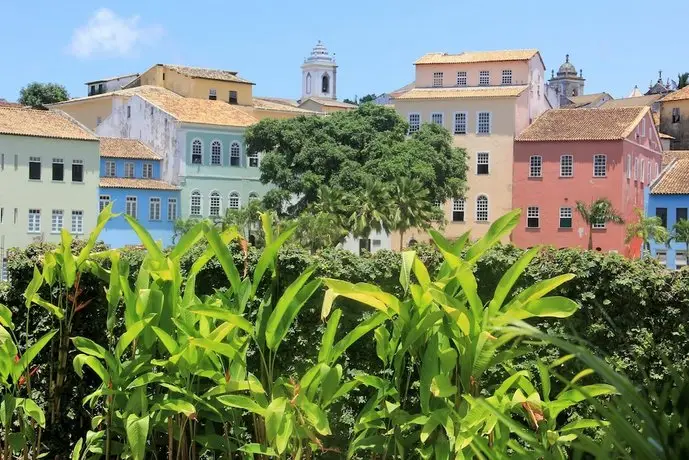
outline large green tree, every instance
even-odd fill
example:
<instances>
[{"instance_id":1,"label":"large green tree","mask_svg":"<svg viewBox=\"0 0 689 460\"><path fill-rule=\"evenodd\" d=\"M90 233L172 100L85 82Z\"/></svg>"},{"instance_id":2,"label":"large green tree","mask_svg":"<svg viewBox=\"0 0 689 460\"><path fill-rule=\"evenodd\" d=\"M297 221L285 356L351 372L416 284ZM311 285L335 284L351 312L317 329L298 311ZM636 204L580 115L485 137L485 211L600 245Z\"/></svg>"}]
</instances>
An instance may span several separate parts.
<instances>
[{"instance_id":1,"label":"large green tree","mask_svg":"<svg viewBox=\"0 0 689 460\"><path fill-rule=\"evenodd\" d=\"M643 247L650 255L651 246L650 246L652 240L658 243L665 243L669 238L669 231L664 227L660 218L656 216L652 216L648 217L644 216L643 210L636 208L635 212L637 216L637 221L628 224L626 241L627 243L636 238L640 238L643 243Z\"/></svg>"},{"instance_id":2,"label":"large green tree","mask_svg":"<svg viewBox=\"0 0 689 460\"><path fill-rule=\"evenodd\" d=\"M400 244L399 251L403 250L405 232L413 228L417 228L428 229L432 223L442 219L442 210L428 199L428 192L417 180L401 177L396 180L393 186L391 196L392 207L389 219L391 228L400 233Z\"/></svg>"},{"instance_id":3,"label":"large green tree","mask_svg":"<svg viewBox=\"0 0 689 460\"><path fill-rule=\"evenodd\" d=\"M362 193L370 181L378 181L384 184L391 184L399 177L414 178L427 190L429 201L442 201L463 195L466 179L466 152L452 146L452 137L446 129L437 125L422 125L419 131L408 136L408 125L393 109L372 104L365 104L352 111L339 112L326 116L311 116L285 120L265 119L247 130L248 153L262 152L261 182L276 184L277 189L267 194L265 202L295 217L318 199L318 191L323 185L346 191L356 196Z\"/></svg>"},{"instance_id":4,"label":"large green tree","mask_svg":"<svg viewBox=\"0 0 689 460\"><path fill-rule=\"evenodd\" d=\"M593 250L593 233L594 225L599 224L605 225L609 223L623 224L624 220L614 208L609 199L605 198L599 198L588 204L577 200L575 208L589 228L588 250Z\"/></svg>"},{"instance_id":5,"label":"large green tree","mask_svg":"<svg viewBox=\"0 0 689 460\"><path fill-rule=\"evenodd\" d=\"M69 99L69 94L65 87L62 85L54 83L46 83L32 82L20 90L20 94L18 102L24 105L34 107L40 107L45 105L64 101Z\"/></svg>"}]
</instances>

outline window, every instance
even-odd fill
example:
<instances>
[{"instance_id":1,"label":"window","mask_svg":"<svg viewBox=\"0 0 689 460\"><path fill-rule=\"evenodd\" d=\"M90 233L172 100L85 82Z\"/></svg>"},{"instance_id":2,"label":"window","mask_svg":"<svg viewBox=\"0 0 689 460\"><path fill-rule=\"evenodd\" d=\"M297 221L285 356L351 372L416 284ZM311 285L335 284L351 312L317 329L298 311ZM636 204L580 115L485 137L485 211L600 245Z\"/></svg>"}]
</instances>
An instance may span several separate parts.
<instances>
[{"instance_id":1,"label":"window","mask_svg":"<svg viewBox=\"0 0 689 460\"><path fill-rule=\"evenodd\" d=\"M125 202L125 213L135 218L137 217L137 197L129 196L127 196Z\"/></svg>"},{"instance_id":2,"label":"window","mask_svg":"<svg viewBox=\"0 0 689 460\"><path fill-rule=\"evenodd\" d=\"M105 166L105 175L108 177L115 177L116 175L116 163L113 161L106 161Z\"/></svg>"},{"instance_id":3,"label":"window","mask_svg":"<svg viewBox=\"0 0 689 460\"><path fill-rule=\"evenodd\" d=\"M560 177L573 177L573 155L562 155L560 158Z\"/></svg>"},{"instance_id":4,"label":"window","mask_svg":"<svg viewBox=\"0 0 689 460\"><path fill-rule=\"evenodd\" d=\"M329 91L329 76L326 74L324 74L322 78L322 93L328 93Z\"/></svg>"},{"instance_id":5,"label":"window","mask_svg":"<svg viewBox=\"0 0 689 460\"><path fill-rule=\"evenodd\" d=\"M249 194L248 201L251 202L259 199L258 195L256 192L252 192Z\"/></svg>"},{"instance_id":6,"label":"window","mask_svg":"<svg viewBox=\"0 0 689 460\"><path fill-rule=\"evenodd\" d=\"M99 212L102 212L110 203L111 199L109 195L100 195L99 198Z\"/></svg>"},{"instance_id":7,"label":"window","mask_svg":"<svg viewBox=\"0 0 689 460\"><path fill-rule=\"evenodd\" d=\"M638 158L635 158L634 161L634 173L633 171L634 180L636 181L638 178L639 170L638 172L639 166L639 162Z\"/></svg>"},{"instance_id":8,"label":"window","mask_svg":"<svg viewBox=\"0 0 689 460\"><path fill-rule=\"evenodd\" d=\"M84 233L83 226L83 211L79 210L73 210L71 215L72 219L71 226L71 232L78 235Z\"/></svg>"},{"instance_id":9,"label":"window","mask_svg":"<svg viewBox=\"0 0 689 460\"><path fill-rule=\"evenodd\" d=\"M680 109L677 107L676 107L672 109L672 123L679 123L680 121Z\"/></svg>"},{"instance_id":10,"label":"window","mask_svg":"<svg viewBox=\"0 0 689 460\"><path fill-rule=\"evenodd\" d=\"M419 131L420 127L420 114L416 113L411 113L408 115L409 125L409 134Z\"/></svg>"},{"instance_id":11,"label":"window","mask_svg":"<svg viewBox=\"0 0 689 460\"><path fill-rule=\"evenodd\" d=\"M168 221L175 221L177 218L177 199L175 198L168 198L167 205L167 217Z\"/></svg>"},{"instance_id":12,"label":"window","mask_svg":"<svg viewBox=\"0 0 689 460\"><path fill-rule=\"evenodd\" d=\"M434 72L433 75L433 87L442 87L443 85L443 72Z\"/></svg>"},{"instance_id":13,"label":"window","mask_svg":"<svg viewBox=\"0 0 689 460\"><path fill-rule=\"evenodd\" d=\"M151 197L149 200L149 221L161 221L161 199L158 197Z\"/></svg>"},{"instance_id":14,"label":"window","mask_svg":"<svg viewBox=\"0 0 689 460\"><path fill-rule=\"evenodd\" d=\"M662 251L658 250L660 251L656 251L656 257L660 263L662 265L666 266L667 262L667 251L663 250Z\"/></svg>"},{"instance_id":15,"label":"window","mask_svg":"<svg viewBox=\"0 0 689 460\"><path fill-rule=\"evenodd\" d=\"M259 156L257 152L253 152L248 155L249 163L249 167L255 168L259 166Z\"/></svg>"},{"instance_id":16,"label":"window","mask_svg":"<svg viewBox=\"0 0 689 460\"><path fill-rule=\"evenodd\" d=\"M477 134L490 134L491 130L491 114L488 112L479 112L477 118L478 122L477 123Z\"/></svg>"},{"instance_id":17,"label":"window","mask_svg":"<svg viewBox=\"0 0 689 460\"><path fill-rule=\"evenodd\" d=\"M216 89L209 89L209 97L208 95L209 100L216 100L217 98Z\"/></svg>"},{"instance_id":18,"label":"window","mask_svg":"<svg viewBox=\"0 0 689 460\"><path fill-rule=\"evenodd\" d=\"M602 154L598 154L594 156L594 160L593 173L594 177L606 177L607 156Z\"/></svg>"},{"instance_id":19,"label":"window","mask_svg":"<svg viewBox=\"0 0 689 460\"><path fill-rule=\"evenodd\" d=\"M29 209L28 214L28 233L40 233L41 229L41 211L37 209Z\"/></svg>"},{"instance_id":20,"label":"window","mask_svg":"<svg viewBox=\"0 0 689 460\"><path fill-rule=\"evenodd\" d=\"M605 229L606 227L606 223L604 222L595 222L592 224L592 228L595 229Z\"/></svg>"},{"instance_id":21,"label":"window","mask_svg":"<svg viewBox=\"0 0 689 460\"><path fill-rule=\"evenodd\" d=\"M489 152L478 152L477 156L476 175L485 175L489 174Z\"/></svg>"},{"instance_id":22,"label":"window","mask_svg":"<svg viewBox=\"0 0 689 460\"><path fill-rule=\"evenodd\" d=\"M143 166L143 178L147 179L151 179L153 175L153 164L151 163L144 163Z\"/></svg>"},{"instance_id":23,"label":"window","mask_svg":"<svg viewBox=\"0 0 689 460\"><path fill-rule=\"evenodd\" d=\"M539 207L527 207L527 228L540 228L540 212Z\"/></svg>"},{"instance_id":24,"label":"window","mask_svg":"<svg viewBox=\"0 0 689 460\"><path fill-rule=\"evenodd\" d=\"M202 143L200 140L196 139L192 142L192 164L202 164L202 160L203 154L202 156L203 148Z\"/></svg>"},{"instance_id":25,"label":"window","mask_svg":"<svg viewBox=\"0 0 689 460\"><path fill-rule=\"evenodd\" d=\"M194 191L191 193L190 206L190 214L193 216L200 216L202 212L202 199L201 195L199 191Z\"/></svg>"},{"instance_id":26,"label":"window","mask_svg":"<svg viewBox=\"0 0 689 460\"><path fill-rule=\"evenodd\" d=\"M4 254L0 249L0 281L8 281L9 277L8 278L7 259Z\"/></svg>"},{"instance_id":27,"label":"window","mask_svg":"<svg viewBox=\"0 0 689 460\"><path fill-rule=\"evenodd\" d=\"M3 153L4 154L0 154L0 171L2 171L4 170L5 160L5 154Z\"/></svg>"},{"instance_id":28,"label":"window","mask_svg":"<svg viewBox=\"0 0 689 460\"><path fill-rule=\"evenodd\" d=\"M659 217L661 221L662 226L666 228L667 228L667 218L668 212L667 208L663 208L660 207L656 208L656 217Z\"/></svg>"},{"instance_id":29,"label":"window","mask_svg":"<svg viewBox=\"0 0 689 460\"><path fill-rule=\"evenodd\" d=\"M222 151L222 147L220 141L215 140L211 144L211 165L221 165Z\"/></svg>"},{"instance_id":30,"label":"window","mask_svg":"<svg viewBox=\"0 0 689 460\"><path fill-rule=\"evenodd\" d=\"M530 162L529 177L542 177L542 156L538 155L534 155L530 157Z\"/></svg>"},{"instance_id":31,"label":"window","mask_svg":"<svg viewBox=\"0 0 689 460\"><path fill-rule=\"evenodd\" d=\"M502 70L502 79L501 81L502 85L511 85L512 83L512 70L506 69L507 70Z\"/></svg>"},{"instance_id":32,"label":"window","mask_svg":"<svg viewBox=\"0 0 689 460\"><path fill-rule=\"evenodd\" d=\"M80 183L84 181L84 177L83 170L84 166L83 164L83 160L73 160L72 165L72 182L76 182Z\"/></svg>"},{"instance_id":33,"label":"window","mask_svg":"<svg viewBox=\"0 0 689 460\"><path fill-rule=\"evenodd\" d=\"M154 108L152 105L150 108L150 116L153 116L154 112Z\"/></svg>"},{"instance_id":34,"label":"window","mask_svg":"<svg viewBox=\"0 0 689 460\"><path fill-rule=\"evenodd\" d=\"M310 73L308 73L306 77L306 94L311 94L311 88L312 78Z\"/></svg>"},{"instance_id":35,"label":"window","mask_svg":"<svg viewBox=\"0 0 689 460\"><path fill-rule=\"evenodd\" d=\"M681 220L687 220L687 213L688 209L686 207L682 208L676 208L676 222L678 222Z\"/></svg>"},{"instance_id":36,"label":"window","mask_svg":"<svg viewBox=\"0 0 689 460\"><path fill-rule=\"evenodd\" d=\"M687 252L685 251L676 251L675 258L675 263L676 269L679 269L687 265Z\"/></svg>"},{"instance_id":37,"label":"window","mask_svg":"<svg viewBox=\"0 0 689 460\"><path fill-rule=\"evenodd\" d=\"M459 71L461 72L457 72L457 86L467 86L467 72L463 71Z\"/></svg>"},{"instance_id":38,"label":"window","mask_svg":"<svg viewBox=\"0 0 689 460\"><path fill-rule=\"evenodd\" d=\"M483 222L488 221L488 200L487 196L483 195L479 195L476 199L476 221Z\"/></svg>"},{"instance_id":39,"label":"window","mask_svg":"<svg viewBox=\"0 0 689 460\"><path fill-rule=\"evenodd\" d=\"M561 207L559 211L559 228L572 228L572 222L573 212L571 207Z\"/></svg>"},{"instance_id":40,"label":"window","mask_svg":"<svg viewBox=\"0 0 689 460\"><path fill-rule=\"evenodd\" d=\"M41 180L41 157L29 157L29 180Z\"/></svg>"},{"instance_id":41,"label":"window","mask_svg":"<svg viewBox=\"0 0 689 460\"><path fill-rule=\"evenodd\" d=\"M238 193L236 192L231 192L229 196L228 203L227 205L228 209L239 209L240 207L240 197Z\"/></svg>"},{"instance_id":42,"label":"window","mask_svg":"<svg viewBox=\"0 0 689 460\"><path fill-rule=\"evenodd\" d=\"M641 122L641 137L645 137L646 133L646 120L644 117Z\"/></svg>"},{"instance_id":43,"label":"window","mask_svg":"<svg viewBox=\"0 0 689 460\"><path fill-rule=\"evenodd\" d=\"M486 70L479 72L479 86L489 86L490 84L490 72Z\"/></svg>"},{"instance_id":44,"label":"window","mask_svg":"<svg viewBox=\"0 0 689 460\"><path fill-rule=\"evenodd\" d=\"M626 158L626 174L628 179L631 179L631 165L632 163L630 154L628 154Z\"/></svg>"},{"instance_id":45,"label":"window","mask_svg":"<svg viewBox=\"0 0 689 460\"><path fill-rule=\"evenodd\" d=\"M655 177L657 178L659 175L659 164L657 163L655 163Z\"/></svg>"},{"instance_id":46,"label":"window","mask_svg":"<svg viewBox=\"0 0 689 460\"><path fill-rule=\"evenodd\" d=\"M60 232L63 227L63 217L64 213L63 210L52 210L51 229L51 233L55 234Z\"/></svg>"},{"instance_id":47,"label":"window","mask_svg":"<svg viewBox=\"0 0 689 460\"><path fill-rule=\"evenodd\" d=\"M443 113L432 113L431 116L431 122L438 125L443 125Z\"/></svg>"},{"instance_id":48,"label":"window","mask_svg":"<svg viewBox=\"0 0 689 460\"><path fill-rule=\"evenodd\" d=\"M127 117L128 119L131 118L131 106L127 106Z\"/></svg>"},{"instance_id":49,"label":"window","mask_svg":"<svg viewBox=\"0 0 689 460\"><path fill-rule=\"evenodd\" d=\"M234 91L230 90L229 92L229 96L228 101L230 104L238 104L238 100L237 91ZM310 86L309 88L309 94L310 92Z\"/></svg>"},{"instance_id":50,"label":"window","mask_svg":"<svg viewBox=\"0 0 689 460\"><path fill-rule=\"evenodd\" d=\"M452 218L453 222L464 222L465 218L465 203L464 199L458 198L453 200L453 207Z\"/></svg>"},{"instance_id":51,"label":"window","mask_svg":"<svg viewBox=\"0 0 689 460\"><path fill-rule=\"evenodd\" d=\"M135 176L135 164L132 162L125 162L124 169L124 173L125 177L130 178L134 178Z\"/></svg>"},{"instance_id":52,"label":"window","mask_svg":"<svg viewBox=\"0 0 689 460\"><path fill-rule=\"evenodd\" d=\"M96 125L98 126L102 123L102 119L99 115L96 119Z\"/></svg>"},{"instance_id":53,"label":"window","mask_svg":"<svg viewBox=\"0 0 689 460\"><path fill-rule=\"evenodd\" d=\"M209 205L209 215L212 217L219 217L221 209L221 200L220 196L217 192L213 192L210 194Z\"/></svg>"},{"instance_id":54,"label":"window","mask_svg":"<svg viewBox=\"0 0 689 460\"><path fill-rule=\"evenodd\" d=\"M231 144L230 151L230 165L233 166L240 166L240 156L241 150L240 146L238 142L234 142Z\"/></svg>"},{"instance_id":55,"label":"window","mask_svg":"<svg viewBox=\"0 0 689 460\"><path fill-rule=\"evenodd\" d=\"M60 182L64 180L64 163L63 159L57 158L53 158L52 163L52 180L55 181L60 181Z\"/></svg>"},{"instance_id":56,"label":"window","mask_svg":"<svg viewBox=\"0 0 689 460\"><path fill-rule=\"evenodd\" d=\"M467 113L454 113L454 134L467 134Z\"/></svg>"},{"instance_id":57,"label":"window","mask_svg":"<svg viewBox=\"0 0 689 460\"><path fill-rule=\"evenodd\" d=\"M642 183L645 182L645 168L644 159L641 159L640 162L640 180Z\"/></svg>"}]
</instances>

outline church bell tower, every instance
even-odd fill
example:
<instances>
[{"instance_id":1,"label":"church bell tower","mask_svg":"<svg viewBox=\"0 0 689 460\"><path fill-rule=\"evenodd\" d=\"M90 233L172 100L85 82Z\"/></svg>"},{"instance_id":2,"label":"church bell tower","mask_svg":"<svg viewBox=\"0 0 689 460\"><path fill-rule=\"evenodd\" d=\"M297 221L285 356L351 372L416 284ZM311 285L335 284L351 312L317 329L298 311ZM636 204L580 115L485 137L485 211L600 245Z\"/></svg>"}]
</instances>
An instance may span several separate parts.
<instances>
[{"instance_id":1,"label":"church bell tower","mask_svg":"<svg viewBox=\"0 0 689 460\"><path fill-rule=\"evenodd\" d=\"M313 49L309 57L305 59L302 67L302 101L308 98L313 97L336 99L336 82L337 76L336 71L337 67L334 56L330 54L324 44L319 40L317 44Z\"/></svg>"}]
</instances>

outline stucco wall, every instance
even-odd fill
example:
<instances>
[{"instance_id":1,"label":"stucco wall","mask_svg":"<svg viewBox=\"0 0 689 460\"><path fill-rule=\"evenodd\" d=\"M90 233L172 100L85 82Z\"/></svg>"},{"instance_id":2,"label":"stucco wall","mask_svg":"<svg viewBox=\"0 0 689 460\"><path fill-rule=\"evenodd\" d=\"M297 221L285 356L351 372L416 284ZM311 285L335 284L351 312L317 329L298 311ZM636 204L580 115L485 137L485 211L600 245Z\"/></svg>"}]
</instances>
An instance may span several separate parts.
<instances>
[{"instance_id":1,"label":"stucco wall","mask_svg":"<svg viewBox=\"0 0 689 460\"><path fill-rule=\"evenodd\" d=\"M670 101L661 103L660 118L660 131L675 138L670 142L671 150L689 150L689 100L683 100L679 101ZM679 108L680 114L680 123L672 123L672 108Z\"/></svg>"},{"instance_id":2,"label":"stucco wall","mask_svg":"<svg viewBox=\"0 0 689 460\"><path fill-rule=\"evenodd\" d=\"M87 127L92 130L96 130L98 125L98 117L103 121L110 115L112 108L112 95L103 95L99 96L95 96L85 99L58 104L53 107L65 112Z\"/></svg>"},{"instance_id":3,"label":"stucco wall","mask_svg":"<svg viewBox=\"0 0 689 460\"><path fill-rule=\"evenodd\" d=\"M667 228L671 231L677 220L677 208L689 209L689 195L658 195L648 194L648 188L646 188L646 195L648 199L646 207L646 216L655 216L658 208L667 208ZM654 257L658 257L658 251L666 251L666 263L667 267L673 269L677 268L676 263L677 251L687 252L687 244L683 242L677 242L673 240L668 246L665 242L651 242L651 253Z\"/></svg>"},{"instance_id":4,"label":"stucco wall","mask_svg":"<svg viewBox=\"0 0 689 460\"><path fill-rule=\"evenodd\" d=\"M462 71L467 72L467 86L479 86L479 72L486 70L490 72L490 86L501 85L503 70L512 70L512 85L523 85L528 83L529 77L529 66L528 61L508 61L506 62L468 63L464 64L428 64L416 65L416 87L433 87L433 74L436 72L443 72L443 86L448 87L457 86L457 72Z\"/></svg>"}]
</instances>

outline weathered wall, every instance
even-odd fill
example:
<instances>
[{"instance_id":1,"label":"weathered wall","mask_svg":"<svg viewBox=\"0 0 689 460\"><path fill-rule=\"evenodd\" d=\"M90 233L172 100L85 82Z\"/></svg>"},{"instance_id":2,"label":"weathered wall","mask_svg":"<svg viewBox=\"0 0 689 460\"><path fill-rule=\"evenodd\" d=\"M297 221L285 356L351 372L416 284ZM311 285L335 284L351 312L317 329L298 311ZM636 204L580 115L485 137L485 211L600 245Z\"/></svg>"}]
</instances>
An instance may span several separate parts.
<instances>
[{"instance_id":1,"label":"weathered wall","mask_svg":"<svg viewBox=\"0 0 689 460\"><path fill-rule=\"evenodd\" d=\"M689 150L689 100L680 100L676 101L661 102L660 121L660 131L673 137L670 144L672 150ZM680 112L680 121L673 124L672 113L673 108L678 108Z\"/></svg>"}]
</instances>

